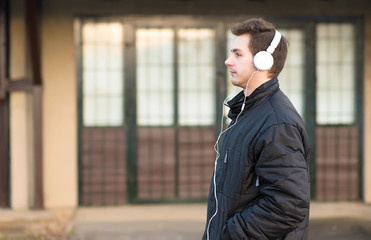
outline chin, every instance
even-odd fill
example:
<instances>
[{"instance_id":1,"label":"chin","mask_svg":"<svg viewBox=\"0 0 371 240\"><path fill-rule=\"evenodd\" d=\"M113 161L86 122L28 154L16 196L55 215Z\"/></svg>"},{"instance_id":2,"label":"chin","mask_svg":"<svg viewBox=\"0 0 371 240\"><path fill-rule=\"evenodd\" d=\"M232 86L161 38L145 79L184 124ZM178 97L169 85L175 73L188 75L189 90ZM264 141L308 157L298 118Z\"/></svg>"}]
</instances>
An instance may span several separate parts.
<instances>
[{"instance_id":1,"label":"chin","mask_svg":"<svg viewBox=\"0 0 371 240\"><path fill-rule=\"evenodd\" d=\"M238 81L234 79L231 80L232 85L237 86L239 86Z\"/></svg>"},{"instance_id":2,"label":"chin","mask_svg":"<svg viewBox=\"0 0 371 240\"><path fill-rule=\"evenodd\" d=\"M231 81L232 85L233 85L237 87L239 87L243 88L243 86L241 86L241 84L233 80Z\"/></svg>"}]
</instances>

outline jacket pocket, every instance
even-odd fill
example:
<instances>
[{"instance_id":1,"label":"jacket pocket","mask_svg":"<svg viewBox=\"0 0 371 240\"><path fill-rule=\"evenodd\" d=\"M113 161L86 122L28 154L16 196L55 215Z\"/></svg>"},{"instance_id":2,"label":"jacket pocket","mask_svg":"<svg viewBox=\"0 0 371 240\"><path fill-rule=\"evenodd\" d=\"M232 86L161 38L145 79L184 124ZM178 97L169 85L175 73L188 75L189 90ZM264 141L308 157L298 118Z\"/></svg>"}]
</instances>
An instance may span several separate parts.
<instances>
[{"instance_id":1,"label":"jacket pocket","mask_svg":"<svg viewBox=\"0 0 371 240\"><path fill-rule=\"evenodd\" d=\"M227 150L224 153L224 155L221 155L218 160L215 176L216 176L216 188L217 192L221 192L223 188L225 180L227 173L229 158L229 149L225 149Z\"/></svg>"},{"instance_id":2,"label":"jacket pocket","mask_svg":"<svg viewBox=\"0 0 371 240\"><path fill-rule=\"evenodd\" d=\"M240 187L242 183L243 179L244 165L243 159L240 158L240 152L232 148L227 148L226 155L225 155L223 160L225 175L223 180L222 191L228 197L233 199L238 198L238 194L240 193Z\"/></svg>"}]
</instances>

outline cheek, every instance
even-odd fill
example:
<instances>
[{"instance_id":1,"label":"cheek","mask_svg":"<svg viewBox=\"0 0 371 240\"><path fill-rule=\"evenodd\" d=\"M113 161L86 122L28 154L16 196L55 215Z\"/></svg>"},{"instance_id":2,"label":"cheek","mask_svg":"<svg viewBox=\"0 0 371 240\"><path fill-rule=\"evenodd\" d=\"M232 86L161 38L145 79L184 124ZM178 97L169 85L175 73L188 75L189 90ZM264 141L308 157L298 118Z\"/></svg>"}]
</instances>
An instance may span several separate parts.
<instances>
[{"instance_id":1,"label":"cheek","mask_svg":"<svg viewBox=\"0 0 371 240\"><path fill-rule=\"evenodd\" d=\"M246 70L249 69L250 69L250 70L255 68L253 62L253 58L252 56L246 59L245 60L243 63L243 65Z\"/></svg>"},{"instance_id":2,"label":"cheek","mask_svg":"<svg viewBox=\"0 0 371 240\"><path fill-rule=\"evenodd\" d=\"M253 65L252 60L248 59L242 59L244 60L240 59L242 60L235 64L239 67L240 70L245 71L248 69L250 69L252 65Z\"/></svg>"}]
</instances>

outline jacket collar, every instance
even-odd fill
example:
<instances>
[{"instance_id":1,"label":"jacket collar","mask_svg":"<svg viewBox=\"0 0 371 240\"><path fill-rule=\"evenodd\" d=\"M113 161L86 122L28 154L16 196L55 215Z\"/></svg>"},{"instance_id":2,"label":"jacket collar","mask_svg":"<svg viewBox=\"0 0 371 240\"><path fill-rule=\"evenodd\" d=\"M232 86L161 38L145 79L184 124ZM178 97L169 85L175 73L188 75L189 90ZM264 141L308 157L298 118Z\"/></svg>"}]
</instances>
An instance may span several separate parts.
<instances>
[{"instance_id":1,"label":"jacket collar","mask_svg":"<svg viewBox=\"0 0 371 240\"><path fill-rule=\"evenodd\" d=\"M274 93L279 89L279 85L278 80L277 78L274 78L270 80L261 85L252 92L246 99L245 107L243 112L247 111L249 109L255 105L262 100L270 96ZM228 115L228 116L231 120L235 119L240 112L245 98L243 90L237 94L232 100L228 101L226 105L230 108Z\"/></svg>"}]
</instances>

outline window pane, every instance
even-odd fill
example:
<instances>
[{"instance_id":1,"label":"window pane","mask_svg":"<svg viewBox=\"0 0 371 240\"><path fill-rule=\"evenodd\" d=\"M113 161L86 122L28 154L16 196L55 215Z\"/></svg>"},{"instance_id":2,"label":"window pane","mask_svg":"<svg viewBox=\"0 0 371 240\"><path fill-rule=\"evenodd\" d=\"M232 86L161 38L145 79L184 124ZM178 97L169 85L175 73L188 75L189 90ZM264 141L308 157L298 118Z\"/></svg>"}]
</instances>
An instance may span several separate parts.
<instances>
[{"instance_id":1,"label":"window pane","mask_svg":"<svg viewBox=\"0 0 371 240\"><path fill-rule=\"evenodd\" d=\"M303 116L304 112L304 99L305 95L304 90L304 72L305 68L304 63L304 52L305 46L304 37L304 33L302 30L294 29L279 29L283 36L289 41L289 45L288 54L285 65L283 69L278 78L279 79L280 87L282 90L289 98L301 116Z\"/></svg>"},{"instance_id":2,"label":"window pane","mask_svg":"<svg viewBox=\"0 0 371 240\"><path fill-rule=\"evenodd\" d=\"M137 123L141 126L161 126L172 125L174 121L173 92L173 47L174 33L172 29L162 29L156 28L146 29L142 28L137 30L136 34L137 78Z\"/></svg>"},{"instance_id":3,"label":"window pane","mask_svg":"<svg viewBox=\"0 0 371 240\"><path fill-rule=\"evenodd\" d=\"M123 26L119 23L111 22L113 23L85 23L82 28L82 63L83 67L82 71L83 89L83 122L84 126L119 126L123 124L123 85Z\"/></svg>"},{"instance_id":4,"label":"window pane","mask_svg":"<svg viewBox=\"0 0 371 240\"><path fill-rule=\"evenodd\" d=\"M317 47L316 51L317 79L317 124L352 124L355 120L355 43L355 31L353 25L348 23L336 24L333 23L329 24L317 24Z\"/></svg>"},{"instance_id":5,"label":"window pane","mask_svg":"<svg viewBox=\"0 0 371 240\"><path fill-rule=\"evenodd\" d=\"M179 125L212 125L215 121L215 109L214 64L214 31L210 29L180 29L178 33L179 35Z\"/></svg>"}]
</instances>

